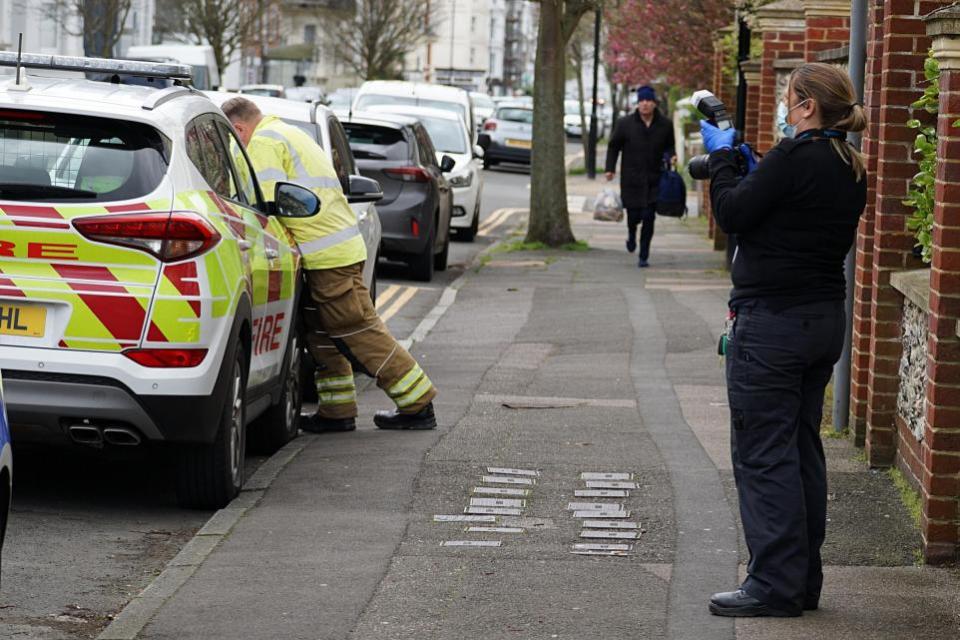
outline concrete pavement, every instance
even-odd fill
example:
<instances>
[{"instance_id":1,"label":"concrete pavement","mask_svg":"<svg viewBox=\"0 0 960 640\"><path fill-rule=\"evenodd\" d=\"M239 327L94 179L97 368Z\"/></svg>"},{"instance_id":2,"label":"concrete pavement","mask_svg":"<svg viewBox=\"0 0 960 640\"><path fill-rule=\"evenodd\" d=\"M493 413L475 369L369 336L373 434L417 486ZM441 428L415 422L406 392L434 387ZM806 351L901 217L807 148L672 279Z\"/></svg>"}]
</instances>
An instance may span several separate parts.
<instances>
[{"instance_id":1,"label":"concrete pavement","mask_svg":"<svg viewBox=\"0 0 960 640\"><path fill-rule=\"evenodd\" d=\"M376 387L363 393L360 427L355 433L300 437L304 447L179 590L162 605L137 638L286 638L323 639L676 638L847 638L956 637L960 629L960 577L955 570L913 567L918 535L886 476L866 469L848 442L828 439L832 495L825 561L829 564L821 610L796 619L735 621L708 616L705 605L711 591L735 587L745 559L729 465L726 399L715 344L723 320L728 283L720 254L710 251L699 220L659 220L649 269L641 270L623 248L623 227L574 214L575 235L590 243L590 251L498 253L467 274L454 303L413 351L442 391L437 403L440 426L435 432L395 433L375 430L369 416L389 403ZM645 532L625 558L572 555L581 527L566 508L586 471L631 473L640 487L621 501ZM540 470L519 516L501 516L497 525L523 529L523 533L465 531L467 523L435 522L434 515L463 513L488 466ZM571 178L570 194L591 197L604 185ZM500 547L440 546L446 541L500 541Z\"/></svg>"}]
</instances>

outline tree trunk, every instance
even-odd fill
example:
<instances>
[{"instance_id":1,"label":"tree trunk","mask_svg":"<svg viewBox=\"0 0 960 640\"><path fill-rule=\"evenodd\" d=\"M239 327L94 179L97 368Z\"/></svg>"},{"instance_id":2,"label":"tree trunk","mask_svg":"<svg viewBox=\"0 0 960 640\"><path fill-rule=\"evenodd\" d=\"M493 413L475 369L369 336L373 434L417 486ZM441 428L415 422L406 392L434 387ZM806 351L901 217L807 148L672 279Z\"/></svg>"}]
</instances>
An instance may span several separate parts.
<instances>
[{"instance_id":1,"label":"tree trunk","mask_svg":"<svg viewBox=\"0 0 960 640\"><path fill-rule=\"evenodd\" d=\"M563 0L543 0L540 4L540 21L535 65L533 143L529 229L526 238L526 242L541 242L553 248L575 240L570 226L565 179L565 135L563 125L563 103L566 63L565 57L566 43L563 34Z\"/></svg>"}]
</instances>

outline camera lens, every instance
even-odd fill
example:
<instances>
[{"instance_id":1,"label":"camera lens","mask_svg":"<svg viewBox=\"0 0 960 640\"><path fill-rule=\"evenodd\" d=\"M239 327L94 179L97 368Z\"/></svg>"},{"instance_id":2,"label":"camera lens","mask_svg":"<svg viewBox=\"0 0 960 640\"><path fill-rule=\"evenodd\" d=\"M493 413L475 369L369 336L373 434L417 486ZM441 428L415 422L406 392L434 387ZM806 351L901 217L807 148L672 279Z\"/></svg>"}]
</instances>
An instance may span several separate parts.
<instances>
[{"instance_id":1,"label":"camera lens","mask_svg":"<svg viewBox=\"0 0 960 640\"><path fill-rule=\"evenodd\" d=\"M703 154L694 157L690 159L688 166L689 173L694 180L704 180L710 178L709 163L709 155Z\"/></svg>"}]
</instances>

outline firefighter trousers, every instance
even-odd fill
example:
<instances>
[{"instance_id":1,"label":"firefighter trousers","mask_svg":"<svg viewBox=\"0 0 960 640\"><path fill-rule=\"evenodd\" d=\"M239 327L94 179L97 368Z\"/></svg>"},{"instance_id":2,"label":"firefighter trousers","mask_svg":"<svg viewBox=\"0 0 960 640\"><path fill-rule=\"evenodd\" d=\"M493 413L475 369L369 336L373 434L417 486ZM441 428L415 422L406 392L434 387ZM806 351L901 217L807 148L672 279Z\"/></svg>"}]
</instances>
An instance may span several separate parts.
<instances>
[{"instance_id":1,"label":"firefighter trousers","mask_svg":"<svg viewBox=\"0 0 960 640\"><path fill-rule=\"evenodd\" d=\"M416 361L395 339L377 314L368 289L362 282L363 262L343 267L305 271L310 300L302 307L308 347L316 365L315 380L318 396L318 413L321 417L338 419L357 416L356 393L353 371L371 375L403 413L416 413L428 405L436 395L436 389Z\"/></svg>"}]
</instances>

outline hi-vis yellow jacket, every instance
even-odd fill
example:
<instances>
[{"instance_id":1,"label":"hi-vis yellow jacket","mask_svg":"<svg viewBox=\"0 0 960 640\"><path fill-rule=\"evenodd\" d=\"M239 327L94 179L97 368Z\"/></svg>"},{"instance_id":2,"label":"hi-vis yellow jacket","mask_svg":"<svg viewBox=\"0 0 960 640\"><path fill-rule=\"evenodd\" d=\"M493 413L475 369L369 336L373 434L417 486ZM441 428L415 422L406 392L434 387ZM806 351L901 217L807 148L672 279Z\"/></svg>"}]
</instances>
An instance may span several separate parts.
<instances>
[{"instance_id":1,"label":"hi-vis yellow jacket","mask_svg":"<svg viewBox=\"0 0 960 640\"><path fill-rule=\"evenodd\" d=\"M318 195L321 201L321 209L317 215L307 218L279 218L300 247L306 269L330 269L349 265L364 261L367 257L365 244L359 230L355 214L347 202L333 166L326 154L306 133L274 116L264 116L253 132L247 151L267 200L273 200L275 186L278 181L292 182L309 189Z\"/></svg>"}]
</instances>

